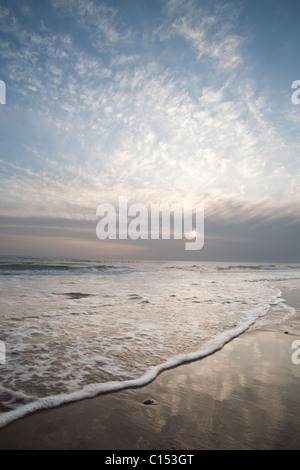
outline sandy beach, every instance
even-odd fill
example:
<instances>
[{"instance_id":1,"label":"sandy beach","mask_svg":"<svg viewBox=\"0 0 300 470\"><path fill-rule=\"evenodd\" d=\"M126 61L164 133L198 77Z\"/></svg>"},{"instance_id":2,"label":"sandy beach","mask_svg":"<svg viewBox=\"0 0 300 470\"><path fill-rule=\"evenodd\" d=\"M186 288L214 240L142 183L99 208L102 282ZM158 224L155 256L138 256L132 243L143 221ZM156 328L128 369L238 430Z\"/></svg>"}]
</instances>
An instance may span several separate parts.
<instances>
[{"instance_id":1,"label":"sandy beach","mask_svg":"<svg viewBox=\"0 0 300 470\"><path fill-rule=\"evenodd\" d=\"M66 406L33 414L17 421L0 430L0 450L43 449L146 450L249 449L300 449L300 366L292 363L293 342L300 339L300 291L296 290L282 293L288 304L296 309L298 313L280 325L249 331L227 344L222 350L203 360L187 364L162 373L155 381L142 388L125 390L74 403ZM143 404L148 401L153 404Z\"/></svg>"},{"instance_id":2,"label":"sandy beach","mask_svg":"<svg viewBox=\"0 0 300 470\"><path fill-rule=\"evenodd\" d=\"M98 464L133 464L131 460L104 462L103 455L195 454L195 461L147 461L150 465L203 464L202 450L300 450L300 143L300 72L298 64L300 1L292 0L154 0L0 0L0 450L98 450Z\"/></svg>"}]
</instances>

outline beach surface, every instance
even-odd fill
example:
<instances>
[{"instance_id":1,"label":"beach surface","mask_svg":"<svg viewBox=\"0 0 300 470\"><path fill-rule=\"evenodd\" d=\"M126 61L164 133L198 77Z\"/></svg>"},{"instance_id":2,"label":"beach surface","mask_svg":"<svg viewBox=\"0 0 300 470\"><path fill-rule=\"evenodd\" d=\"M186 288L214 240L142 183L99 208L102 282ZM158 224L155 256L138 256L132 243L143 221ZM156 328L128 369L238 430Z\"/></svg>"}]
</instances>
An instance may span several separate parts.
<instances>
[{"instance_id":1,"label":"beach surface","mask_svg":"<svg viewBox=\"0 0 300 470\"><path fill-rule=\"evenodd\" d=\"M160 374L156 380L146 386L103 395L57 408L38 412L12 423L0 430L0 450L70 450L74 449L113 450L138 450L265 449L300 449L300 366L292 361L292 355L298 351L292 348L294 341L300 340L300 290L282 292L288 305L295 308L297 313L281 324L249 331L227 344L223 349L202 360L183 365Z\"/></svg>"}]
</instances>

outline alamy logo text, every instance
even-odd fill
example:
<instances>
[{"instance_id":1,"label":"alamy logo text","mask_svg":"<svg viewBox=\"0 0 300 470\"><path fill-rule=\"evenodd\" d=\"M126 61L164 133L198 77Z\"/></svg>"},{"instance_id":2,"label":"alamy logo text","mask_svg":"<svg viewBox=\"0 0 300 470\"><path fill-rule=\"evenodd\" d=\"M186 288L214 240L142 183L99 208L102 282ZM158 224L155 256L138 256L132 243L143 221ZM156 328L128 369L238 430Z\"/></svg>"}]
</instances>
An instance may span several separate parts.
<instances>
[{"instance_id":1,"label":"alamy logo text","mask_svg":"<svg viewBox=\"0 0 300 470\"><path fill-rule=\"evenodd\" d=\"M295 105L299 105L300 103L300 80L295 80L292 84L292 88L297 90L292 94L292 103Z\"/></svg>"},{"instance_id":2,"label":"alamy logo text","mask_svg":"<svg viewBox=\"0 0 300 470\"><path fill-rule=\"evenodd\" d=\"M197 204L195 207L191 204L186 204L182 206L179 204L174 204L170 206L166 204L152 204L149 209L145 204L133 204L128 207L127 197L123 196L119 198L119 204L118 208L111 204L102 204L97 207L96 216L102 218L97 225L96 231L97 237L101 240L114 239L124 240L129 238L132 240L159 240L157 239L169 240L172 238L176 240L186 239L185 250L202 250L204 243L204 208L203 204Z\"/></svg>"},{"instance_id":3,"label":"alamy logo text","mask_svg":"<svg viewBox=\"0 0 300 470\"><path fill-rule=\"evenodd\" d=\"M6 104L6 86L4 82L0 80L0 104Z\"/></svg>"}]
</instances>

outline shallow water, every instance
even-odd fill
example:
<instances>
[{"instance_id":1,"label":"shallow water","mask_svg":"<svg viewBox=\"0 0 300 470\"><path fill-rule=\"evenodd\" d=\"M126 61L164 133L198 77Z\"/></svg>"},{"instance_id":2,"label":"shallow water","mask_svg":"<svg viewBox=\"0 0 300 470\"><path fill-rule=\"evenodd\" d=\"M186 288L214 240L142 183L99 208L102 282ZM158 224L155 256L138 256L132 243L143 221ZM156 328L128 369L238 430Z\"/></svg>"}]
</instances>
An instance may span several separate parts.
<instances>
[{"instance_id":1,"label":"shallow water","mask_svg":"<svg viewBox=\"0 0 300 470\"><path fill-rule=\"evenodd\" d=\"M6 362L0 366L1 375L0 396L0 426L40 407L48 407L108 390L144 383L154 378L160 370L182 362L209 354L223 346L226 342L250 328L281 321L293 313L281 297L281 290L300 288L300 265L275 265L210 263L113 261L98 262L92 261L0 258L0 290L1 294L0 339L6 346Z\"/></svg>"}]
</instances>

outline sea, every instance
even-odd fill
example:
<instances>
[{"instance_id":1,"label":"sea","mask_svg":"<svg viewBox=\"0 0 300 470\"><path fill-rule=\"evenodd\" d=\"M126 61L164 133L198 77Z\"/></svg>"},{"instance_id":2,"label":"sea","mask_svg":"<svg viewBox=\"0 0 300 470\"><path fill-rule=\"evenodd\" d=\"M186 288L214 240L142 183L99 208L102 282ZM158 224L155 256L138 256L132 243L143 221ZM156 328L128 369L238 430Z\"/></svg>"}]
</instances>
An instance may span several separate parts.
<instances>
[{"instance_id":1,"label":"sea","mask_svg":"<svg viewBox=\"0 0 300 470\"><path fill-rule=\"evenodd\" d=\"M247 330L280 323L295 313L282 296L284 289L300 289L300 264L275 264L155 261L48 259L0 257L0 284L1 300L0 323L0 344L2 348L2 360L0 364L0 427L38 410L57 407L65 403L92 397L105 392L144 385L155 379L160 372L187 362L202 359L221 349L224 345Z\"/></svg>"}]
</instances>

